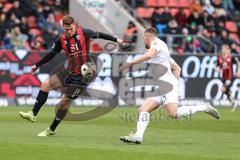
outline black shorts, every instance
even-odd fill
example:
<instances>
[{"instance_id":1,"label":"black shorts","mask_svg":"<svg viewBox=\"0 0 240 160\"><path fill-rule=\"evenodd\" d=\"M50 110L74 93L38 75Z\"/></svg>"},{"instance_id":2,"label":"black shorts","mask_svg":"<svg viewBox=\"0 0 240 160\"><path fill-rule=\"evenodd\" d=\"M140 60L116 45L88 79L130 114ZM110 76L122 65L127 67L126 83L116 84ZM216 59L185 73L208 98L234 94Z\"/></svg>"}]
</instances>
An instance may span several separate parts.
<instances>
[{"instance_id":1,"label":"black shorts","mask_svg":"<svg viewBox=\"0 0 240 160\"><path fill-rule=\"evenodd\" d=\"M55 74L60 82L62 86L62 92L70 98L72 99L76 99L84 90L90 82L85 82L83 79L82 75L74 75L70 74L67 70L62 70L64 71L60 71Z\"/></svg>"},{"instance_id":2,"label":"black shorts","mask_svg":"<svg viewBox=\"0 0 240 160\"><path fill-rule=\"evenodd\" d=\"M89 82L85 81L84 80L81 74L77 75L73 75L71 74L66 70L62 70L64 71L60 71L55 74L63 86L73 85L76 86L81 86L81 87L85 86L85 87L87 86Z\"/></svg>"}]
</instances>

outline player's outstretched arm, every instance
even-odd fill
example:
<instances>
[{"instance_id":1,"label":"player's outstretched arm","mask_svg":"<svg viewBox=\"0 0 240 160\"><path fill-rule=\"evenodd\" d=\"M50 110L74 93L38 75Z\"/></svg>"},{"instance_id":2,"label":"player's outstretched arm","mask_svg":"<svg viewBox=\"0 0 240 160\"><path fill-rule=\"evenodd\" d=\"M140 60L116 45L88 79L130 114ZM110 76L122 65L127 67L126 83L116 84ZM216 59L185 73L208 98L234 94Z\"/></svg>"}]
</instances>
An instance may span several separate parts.
<instances>
[{"instance_id":1,"label":"player's outstretched arm","mask_svg":"<svg viewBox=\"0 0 240 160\"><path fill-rule=\"evenodd\" d=\"M62 49L61 44L61 42L59 38L52 46L52 47L51 51L38 62L34 65L32 67L30 73L33 74L34 74L39 67L44 64L48 62L52 59L53 59L56 54L59 53L60 53L61 49Z\"/></svg>"},{"instance_id":2,"label":"player's outstretched arm","mask_svg":"<svg viewBox=\"0 0 240 160\"><path fill-rule=\"evenodd\" d=\"M100 38L106 40L112 41L117 43L122 46L124 45L124 41L122 39L118 38L115 37L109 34L101 32L95 31L92 30L87 28L83 28L84 35L88 38L93 38L95 39Z\"/></svg>"},{"instance_id":3,"label":"player's outstretched arm","mask_svg":"<svg viewBox=\"0 0 240 160\"><path fill-rule=\"evenodd\" d=\"M39 67L44 64L48 62L52 59L53 59L56 54L57 53L51 52L49 52L46 56L34 65L32 66L31 71L31 72L29 73L34 74Z\"/></svg>"},{"instance_id":4,"label":"player's outstretched arm","mask_svg":"<svg viewBox=\"0 0 240 160\"><path fill-rule=\"evenodd\" d=\"M157 54L157 50L153 48L149 48L151 49L148 49L148 51L142 55L135 59L130 63L135 64L141 63L150 59L156 56Z\"/></svg>"},{"instance_id":5,"label":"player's outstretched arm","mask_svg":"<svg viewBox=\"0 0 240 160\"><path fill-rule=\"evenodd\" d=\"M104 33L100 32L98 32L99 34L99 38L106 40L107 40L111 41L116 42L120 45L123 45L124 43L124 41L122 39L118 38L115 37L109 34Z\"/></svg>"},{"instance_id":6,"label":"player's outstretched arm","mask_svg":"<svg viewBox=\"0 0 240 160\"><path fill-rule=\"evenodd\" d=\"M131 62L124 64L121 66L120 65L119 72L120 72L132 66L132 65L140 63L148 60L156 56L157 54L157 53L156 49L152 48L150 48L147 52L135 59Z\"/></svg>"},{"instance_id":7,"label":"player's outstretched arm","mask_svg":"<svg viewBox=\"0 0 240 160\"><path fill-rule=\"evenodd\" d=\"M99 38L106 40L112 41L117 43L121 46L124 46L125 44L123 40L119 38L117 38L111 35L105 33L99 32L98 31L99 35Z\"/></svg>"}]
</instances>

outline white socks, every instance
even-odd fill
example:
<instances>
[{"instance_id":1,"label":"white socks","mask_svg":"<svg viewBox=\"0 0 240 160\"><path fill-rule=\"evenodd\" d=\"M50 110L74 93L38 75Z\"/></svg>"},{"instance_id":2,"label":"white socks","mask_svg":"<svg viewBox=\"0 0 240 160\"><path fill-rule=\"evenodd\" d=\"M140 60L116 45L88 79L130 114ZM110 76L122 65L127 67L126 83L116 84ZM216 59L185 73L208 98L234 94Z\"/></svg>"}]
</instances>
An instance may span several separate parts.
<instances>
[{"instance_id":1,"label":"white socks","mask_svg":"<svg viewBox=\"0 0 240 160\"><path fill-rule=\"evenodd\" d=\"M178 117L182 117L191 115L197 112L202 112L206 111L206 106L204 105L198 105L194 106L182 106L177 109L177 113Z\"/></svg>"},{"instance_id":2,"label":"white socks","mask_svg":"<svg viewBox=\"0 0 240 160\"><path fill-rule=\"evenodd\" d=\"M148 125L150 120L150 113L146 112L140 112L139 114L139 118L137 124L137 131L135 132L135 136L136 136L142 140L143 138L144 133L146 128L147 128ZM179 117L183 117L191 115L197 112L202 112L206 111L206 106L204 105L198 105L194 106L182 106L177 109L178 118Z\"/></svg>"},{"instance_id":3,"label":"white socks","mask_svg":"<svg viewBox=\"0 0 240 160\"><path fill-rule=\"evenodd\" d=\"M135 134L136 136L142 140L144 133L144 132L148 125L150 120L150 113L146 112L140 112L139 114L139 118L137 124L137 130Z\"/></svg>"}]
</instances>

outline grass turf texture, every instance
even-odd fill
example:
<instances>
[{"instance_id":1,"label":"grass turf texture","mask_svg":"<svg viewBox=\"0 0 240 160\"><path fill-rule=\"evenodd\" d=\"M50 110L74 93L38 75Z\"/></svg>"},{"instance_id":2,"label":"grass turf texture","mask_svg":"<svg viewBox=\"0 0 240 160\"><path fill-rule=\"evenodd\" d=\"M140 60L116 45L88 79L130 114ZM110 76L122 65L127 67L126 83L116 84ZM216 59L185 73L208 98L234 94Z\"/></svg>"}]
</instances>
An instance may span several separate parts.
<instances>
[{"instance_id":1,"label":"grass turf texture","mask_svg":"<svg viewBox=\"0 0 240 160\"><path fill-rule=\"evenodd\" d=\"M44 160L48 159L71 160L84 159L82 160L117 159L122 160L126 159L133 160L145 159L184 160L240 160L240 126L240 110L232 114L228 108L220 108L221 120L216 120L204 113L199 113L193 116L191 121L184 119L180 121L173 120L167 121L158 119L151 122L146 132L142 145L131 145L122 143L119 139L119 136L128 134L131 130L135 131L136 122L122 117L128 113L134 115L137 109L133 107L122 107L114 110L108 114L93 120L81 122L70 122L65 121L59 126L57 134L52 137L38 137L35 135L48 127L54 116L54 111L53 107L45 107L41 110L37 120L34 124L24 120L20 119L17 112L21 110L26 111L30 109L26 107L9 107L5 108L0 108L0 160ZM81 112L92 109L88 107L72 108L72 112ZM159 110L153 113L158 114Z\"/></svg>"}]
</instances>

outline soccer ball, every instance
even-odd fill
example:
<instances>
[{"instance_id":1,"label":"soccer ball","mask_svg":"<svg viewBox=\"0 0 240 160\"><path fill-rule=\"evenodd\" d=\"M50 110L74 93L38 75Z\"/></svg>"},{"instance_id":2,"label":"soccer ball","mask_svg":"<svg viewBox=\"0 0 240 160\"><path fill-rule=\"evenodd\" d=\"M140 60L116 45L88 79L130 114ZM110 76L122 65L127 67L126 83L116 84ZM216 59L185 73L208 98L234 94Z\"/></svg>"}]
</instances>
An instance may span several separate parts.
<instances>
[{"instance_id":1,"label":"soccer ball","mask_svg":"<svg viewBox=\"0 0 240 160\"><path fill-rule=\"evenodd\" d=\"M96 73L96 65L92 62L86 62L88 63L84 63L81 67L81 73L83 77L87 79L91 79L95 77Z\"/></svg>"}]
</instances>

